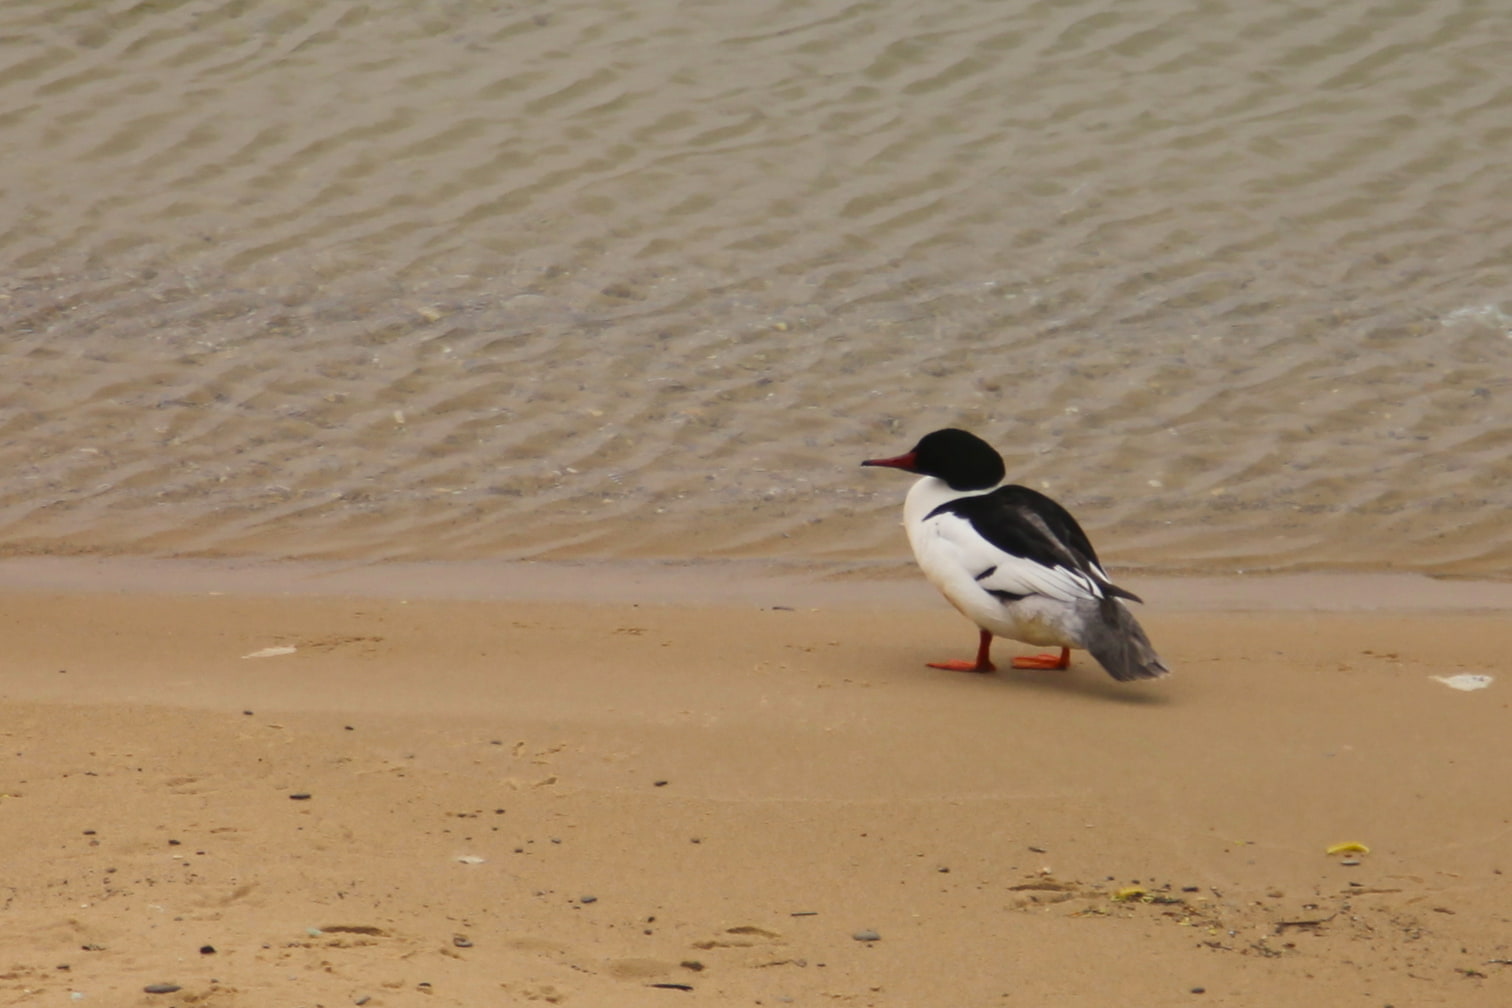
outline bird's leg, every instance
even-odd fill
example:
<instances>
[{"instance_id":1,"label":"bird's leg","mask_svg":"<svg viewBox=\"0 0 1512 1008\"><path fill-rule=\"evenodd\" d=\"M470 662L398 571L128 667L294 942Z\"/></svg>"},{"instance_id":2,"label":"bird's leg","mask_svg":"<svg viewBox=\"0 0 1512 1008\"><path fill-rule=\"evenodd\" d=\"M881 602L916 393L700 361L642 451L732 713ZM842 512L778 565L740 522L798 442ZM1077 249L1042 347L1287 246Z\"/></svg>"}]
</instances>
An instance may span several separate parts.
<instances>
[{"instance_id":1,"label":"bird's leg","mask_svg":"<svg viewBox=\"0 0 1512 1008\"><path fill-rule=\"evenodd\" d=\"M1028 669L1044 669L1063 670L1069 667L1070 648L1062 647L1058 656L1051 653L1018 657L1013 659L1012 664L1013 668Z\"/></svg>"},{"instance_id":2,"label":"bird's leg","mask_svg":"<svg viewBox=\"0 0 1512 1008\"><path fill-rule=\"evenodd\" d=\"M978 653L974 664L963 660L957 660L927 663L928 667L953 671L961 671L981 673L989 673L997 671L990 659L989 653L993 636L989 631L981 630L980 633Z\"/></svg>"}]
</instances>

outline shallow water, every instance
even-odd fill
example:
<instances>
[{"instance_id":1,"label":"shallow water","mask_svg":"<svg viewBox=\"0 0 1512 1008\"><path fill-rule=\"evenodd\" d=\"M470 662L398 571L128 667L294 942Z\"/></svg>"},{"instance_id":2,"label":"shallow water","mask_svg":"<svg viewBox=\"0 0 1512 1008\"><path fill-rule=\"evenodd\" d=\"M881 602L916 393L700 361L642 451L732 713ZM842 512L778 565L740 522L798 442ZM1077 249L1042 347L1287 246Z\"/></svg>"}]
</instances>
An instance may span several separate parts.
<instances>
[{"instance_id":1,"label":"shallow water","mask_svg":"<svg viewBox=\"0 0 1512 1008\"><path fill-rule=\"evenodd\" d=\"M1160 572L1394 570L1495 578L1512 570L1512 210L1505 174L1512 133L1511 20L1477 2L981 2L558 3L15 2L0 9L0 343L10 380L0 406L0 539L9 553L112 553L378 559L768 557L871 569L907 563L897 522L905 479L856 466L946 424L972 427L1004 449L1013 478L1055 494L1084 520L1112 568Z\"/></svg>"}]
</instances>

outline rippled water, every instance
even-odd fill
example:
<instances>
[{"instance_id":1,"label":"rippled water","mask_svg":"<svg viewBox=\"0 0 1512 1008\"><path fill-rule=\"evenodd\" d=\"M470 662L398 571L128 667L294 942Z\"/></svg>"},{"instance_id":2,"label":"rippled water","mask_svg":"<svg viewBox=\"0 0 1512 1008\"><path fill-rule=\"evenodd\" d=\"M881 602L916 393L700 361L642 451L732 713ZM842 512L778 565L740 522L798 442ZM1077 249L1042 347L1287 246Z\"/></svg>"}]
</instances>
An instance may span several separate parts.
<instances>
[{"instance_id":1,"label":"rippled water","mask_svg":"<svg viewBox=\"0 0 1512 1008\"><path fill-rule=\"evenodd\" d=\"M9 2L0 9L0 350L9 380L0 403L0 538L6 551L387 558L768 556L863 566L905 562L897 518L906 479L855 465L946 424L970 426L1003 447L1013 478L1053 493L1082 517L1113 567L1169 571L1397 569L1495 577L1512 572L1512 212L1507 167L1512 149L1512 22L1497 5L1466 0L1255 4L1198 0L635 2Z\"/></svg>"}]
</instances>

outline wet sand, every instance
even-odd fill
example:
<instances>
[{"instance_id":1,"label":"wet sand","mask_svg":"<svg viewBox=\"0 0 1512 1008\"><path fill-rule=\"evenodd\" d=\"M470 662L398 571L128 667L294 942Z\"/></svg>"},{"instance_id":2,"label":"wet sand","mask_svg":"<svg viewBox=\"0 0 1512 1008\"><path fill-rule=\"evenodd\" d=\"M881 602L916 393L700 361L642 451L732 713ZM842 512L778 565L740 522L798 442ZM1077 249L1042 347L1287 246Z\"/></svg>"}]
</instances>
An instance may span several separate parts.
<instances>
[{"instance_id":1,"label":"wet sand","mask_svg":"<svg viewBox=\"0 0 1512 1008\"><path fill-rule=\"evenodd\" d=\"M1512 1001L1506 658L1512 634L1504 602L1442 610L1413 604L1265 609L1198 591L1178 606L1142 583L1149 631L1178 674L1162 682L1121 687L1080 658L1069 672L976 676L925 669L922 662L969 652L971 629L935 599L859 597L851 588L696 603L309 594L275 582L149 580L128 591L26 582L13 571L0 595L7 659L0 701L8 758L1 786L0 1002L145 1006L604 1004L1103 1005L1487 1005ZM1489 689L1459 693L1432 676L1494 675ZM1369 854L1327 854L1343 841L1368 845Z\"/></svg>"}]
</instances>

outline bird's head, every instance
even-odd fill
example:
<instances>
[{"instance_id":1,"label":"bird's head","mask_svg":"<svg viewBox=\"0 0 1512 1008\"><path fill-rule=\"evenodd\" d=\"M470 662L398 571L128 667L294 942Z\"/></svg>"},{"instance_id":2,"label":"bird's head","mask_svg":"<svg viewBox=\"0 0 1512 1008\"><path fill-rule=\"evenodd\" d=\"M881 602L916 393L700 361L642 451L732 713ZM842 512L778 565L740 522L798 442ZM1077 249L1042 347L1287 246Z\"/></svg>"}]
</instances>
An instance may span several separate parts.
<instances>
[{"instance_id":1,"label":"bird's head","mask_svg":"<svg viewBox=\"0 0 1512 1008\"><path fill-rule=\"evenodd\" d=\"M939 478L958 491L983 490L992 488L1003 480L1006 471L1000 454L983 440L970 432L954 428L946 428L927 434L907 453L895 457L864 460L861 465L894 468L921 475Z\"/></svg>"}]
</instances>

